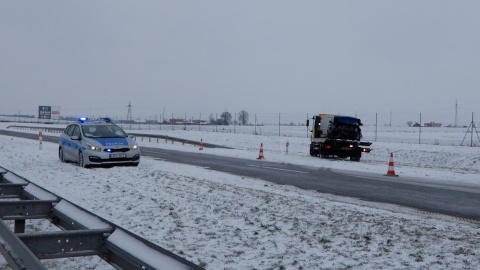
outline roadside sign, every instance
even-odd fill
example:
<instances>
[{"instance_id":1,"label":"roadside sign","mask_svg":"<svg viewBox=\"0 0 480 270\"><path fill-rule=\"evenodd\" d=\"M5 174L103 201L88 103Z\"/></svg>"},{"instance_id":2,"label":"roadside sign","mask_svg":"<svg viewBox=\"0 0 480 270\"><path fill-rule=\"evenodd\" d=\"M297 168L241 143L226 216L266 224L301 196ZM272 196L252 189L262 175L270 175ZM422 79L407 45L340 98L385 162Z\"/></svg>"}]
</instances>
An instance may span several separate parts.
<instances>
[{"instance_id":1,"label":"roadside sign","mask_svg":"<svg viewBox=\"0 0 480 270\"><path fill-rule=\"evenodd\" d=\"M51 119L52 109L51 111L51 106L39 106L39 111L38 118L41 119Z\"/></svg>"}]
</instances>

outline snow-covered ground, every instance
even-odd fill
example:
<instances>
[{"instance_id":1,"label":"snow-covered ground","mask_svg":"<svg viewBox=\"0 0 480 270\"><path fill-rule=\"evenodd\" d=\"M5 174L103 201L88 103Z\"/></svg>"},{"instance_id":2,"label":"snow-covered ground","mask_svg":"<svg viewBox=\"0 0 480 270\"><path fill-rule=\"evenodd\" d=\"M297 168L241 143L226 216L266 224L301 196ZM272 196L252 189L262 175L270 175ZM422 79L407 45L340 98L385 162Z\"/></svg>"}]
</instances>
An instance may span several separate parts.
<instances>
[{"instance_id":1,"label":"snow-covered ground","mask_svg":"<svg viewBox=\"0 0 480 270\"><path fill-rule=\"evenodd\" d=\"M173 164L144 157L137 168L125 167L83 169L73 164L60 164L57 155L57 144L44 143L41 151L37 141L4 136L0 136L0 165L65 198L119 225L208 269L477 269L480 264L480 226L450 217L426 213L402 207L368 202L277 185L257 179L230 175L188 165ZM203 153L241 157L257 162L285 162L309 166L351 170L355 173L385 174L388 168L389 154L393 152L398 181L418 181L466 187L480 188L480 153L478 147L405 143L397 140L374 142L372 153L363 156L361 162L313 158L308 155L308 139L304 136L261 136L242 133L170 130L132 130L136 133L162 134L237 148L233 150L204 148ZM50 269L114 269L95 257L45 261ZM149 142L145 139L137 138L140 145L144 146L200 152L197 146L162 141ZM449 134L438 133L423 134L425 140L440 141ZM391 133L380 132L377 137L408 137L400 132ZM260 144L263 144L266 160L257 160ZM34 223L28 226L27 230L46 225ZM0 269L8 269L0 257ZM10 124L0 123L0 129ZM289 141L288 156L285 150Z\"/></svg>"}]
</instances>

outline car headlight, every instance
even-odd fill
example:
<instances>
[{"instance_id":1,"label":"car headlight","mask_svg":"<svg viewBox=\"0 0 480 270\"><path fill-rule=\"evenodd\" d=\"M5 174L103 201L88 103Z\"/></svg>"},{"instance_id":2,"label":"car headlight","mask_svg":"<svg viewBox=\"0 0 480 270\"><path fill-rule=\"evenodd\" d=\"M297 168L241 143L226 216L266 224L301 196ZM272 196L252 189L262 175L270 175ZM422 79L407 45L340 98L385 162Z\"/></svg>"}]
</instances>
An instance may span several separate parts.
<instances>
[{"instance_id":1,"label":"car headlight","mask_svg":"<svg viewBox=\"0 0 480 270\"><path fill-rule=\"evenodd\" d=\"M137 150L138 149L138 145L136 143L132 145L131 148L133 150Z\"/></svg>"},{"instance_id":2,"label":"car headlight","mask_svg":"<svg viewBox=\"0 0 480 270\"><path fill-rule=\"evenodd\" d=\"M101 148L91 144L87 143L86 144L86 145L88 149L88 150L100 152L101 150Z\"/></svg>"}]
</instances>

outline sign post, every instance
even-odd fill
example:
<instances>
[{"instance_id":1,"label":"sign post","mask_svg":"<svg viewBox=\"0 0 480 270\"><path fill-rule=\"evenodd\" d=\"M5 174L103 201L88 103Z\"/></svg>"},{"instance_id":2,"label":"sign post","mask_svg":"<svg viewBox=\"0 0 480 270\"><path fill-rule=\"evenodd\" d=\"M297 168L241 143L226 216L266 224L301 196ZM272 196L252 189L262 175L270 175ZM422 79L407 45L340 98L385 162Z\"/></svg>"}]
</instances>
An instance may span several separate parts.
<instances>
[{"instance_id":1,"label":"sign post","mask_svg":"<svg viewBox=\"0 0 480 270\"><path fill-rule=\"evenodd\" d=\"M43 135L41 130L39 130L39 150L42 150L42 145Z\"/></svg>"}]
</instances>

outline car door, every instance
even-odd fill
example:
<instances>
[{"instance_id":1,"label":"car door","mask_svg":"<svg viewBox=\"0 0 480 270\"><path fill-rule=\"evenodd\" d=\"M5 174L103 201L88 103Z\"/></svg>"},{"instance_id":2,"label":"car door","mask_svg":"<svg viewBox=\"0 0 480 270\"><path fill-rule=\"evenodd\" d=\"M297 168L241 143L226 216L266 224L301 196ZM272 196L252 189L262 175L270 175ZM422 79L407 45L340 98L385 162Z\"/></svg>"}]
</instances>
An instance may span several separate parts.
<instances>
[{"instance_id":1,"label":"car door","mask_svg":"<svg viewBox=\"0 0 480 270\"><path fill-rule=\"evenodd\" d=\"M69 148L69 154L71 158L71 160L73 160L77 161L78 159L78 151L81 146L81 136L80 127L77 125L75 125L72 131L69 142L70 143Z\"/></svg>"},{"instance_id":2,"label":"car door","mask_svg":"<svg viewBox=\"0 0 480 270\"><path fill-rule=\"evenodd\" d=\"M71 136L75 125L69 125L65 130L63 134L61 134L60 139L60 145L62 149L63 153L63 157L65 161L66 160L72 161L71 151L70 147L71 143L71 139L70 138Z\"/></svg>"},{"instance_id":3,"label":"car door","mask_svg":"<svg viewBox=\"0 0 480 270\"><path fill-rule=\"evenodd\" d=\"M78 141L72 140L72 135L73 137L76 129L78 134L79 130L79 129L77 125L71 125L64 131L66 132L62 135L62 139L61 141L64 157L65 160L76 161L77 159L76 153L77 153L78 146Z\"/></svg>"}]
</instances>

